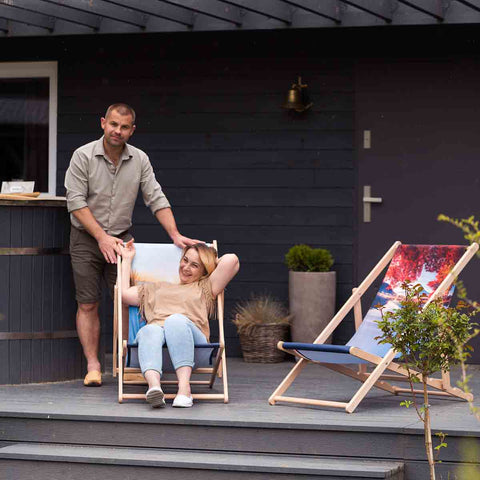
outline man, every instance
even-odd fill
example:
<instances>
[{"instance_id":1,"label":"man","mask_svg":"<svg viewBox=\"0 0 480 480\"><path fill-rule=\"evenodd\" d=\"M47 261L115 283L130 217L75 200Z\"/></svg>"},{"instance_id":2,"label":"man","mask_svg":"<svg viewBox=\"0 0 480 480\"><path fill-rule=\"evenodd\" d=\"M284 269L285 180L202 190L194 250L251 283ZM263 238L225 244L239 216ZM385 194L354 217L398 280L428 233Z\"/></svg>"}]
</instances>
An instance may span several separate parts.
<instances>
[{"instance_id":1,"label":"man","mask_svg":"<svg viewBox=\"0 0 480 480\"><path fill-rule=\"evenodd\" d=\"M116 254L120 253L119 244L133 239L128 231L132 223L132 215L139 187L142 191L144 201L176 245L182 247L198 242L180 235L169 203L156 179L148 157L143 151L127 144L135 129L135 111L126 104L118 103L110 106L100 124L104 132L103 138L81 147L74 152L65 179L67 207L71 215L70 251L78 305L77 316L77 330L87 363L87 374L84 381L85 386L101 386L101 370L98 354L100 331L98 307L101 296L101 278L104 277L112 294L116 278ZM123 332L128 333L128 323Z\"/></svg>"}]
</instances>

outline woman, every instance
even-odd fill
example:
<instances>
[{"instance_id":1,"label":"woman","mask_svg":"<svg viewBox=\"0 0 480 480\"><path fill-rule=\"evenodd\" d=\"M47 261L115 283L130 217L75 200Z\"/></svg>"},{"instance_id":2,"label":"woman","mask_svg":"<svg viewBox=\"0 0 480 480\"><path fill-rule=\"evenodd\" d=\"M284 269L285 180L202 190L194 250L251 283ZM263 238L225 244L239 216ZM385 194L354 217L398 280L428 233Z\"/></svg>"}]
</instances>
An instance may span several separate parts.
<instances>
[{"instance_id":1,"label":"woman","mask_svg":"<svg viewBox=\"0 0 480 480\"><path fill-rule=\"evenodd\" d=\"M164 394L160 385L162 370L162 347L166 343L178 380L178 391L173 403L173 407L191 407L193 403L190 388L190 379L194 362L194 345L209 342L209 326L208 319L215 309L215 299L239 270L239 261L235 254L225 254L219 259L215 249L202 243L187 247L183 251L179 269L180 284L164 282L142 284L137 286L130 286L131 263L135 255L133 240L121 247L122 261L122 299L125 304L138 306L148 325L139 330L136 339L141 370L148 384L146 399L153 407L165 407Z\"/></svg>"}]
</instances>

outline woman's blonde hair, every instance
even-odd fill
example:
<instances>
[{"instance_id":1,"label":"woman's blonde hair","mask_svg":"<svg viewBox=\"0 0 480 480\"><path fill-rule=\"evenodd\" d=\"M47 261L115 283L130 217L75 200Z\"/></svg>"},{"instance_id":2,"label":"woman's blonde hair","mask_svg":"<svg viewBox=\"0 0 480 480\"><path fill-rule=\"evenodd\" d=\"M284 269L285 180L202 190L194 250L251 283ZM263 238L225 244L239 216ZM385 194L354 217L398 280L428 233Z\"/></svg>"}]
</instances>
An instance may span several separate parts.
<instances>
[{"instance_id":1,"label":"woman's blonde hair","mask_svg":"<svg viewBox=\"0 0 480 480\"><path fill-rule=\"evenodd\" d=\"M210 247L203 243L198 243L193 245L185 247L182 253L182 257L186 254L188 250L193 249L197 251L200 260L204 268L205 274L199 279L207 278L215 269L217 265L217 253L216 248Z\"/></svg>"}]
</instances>

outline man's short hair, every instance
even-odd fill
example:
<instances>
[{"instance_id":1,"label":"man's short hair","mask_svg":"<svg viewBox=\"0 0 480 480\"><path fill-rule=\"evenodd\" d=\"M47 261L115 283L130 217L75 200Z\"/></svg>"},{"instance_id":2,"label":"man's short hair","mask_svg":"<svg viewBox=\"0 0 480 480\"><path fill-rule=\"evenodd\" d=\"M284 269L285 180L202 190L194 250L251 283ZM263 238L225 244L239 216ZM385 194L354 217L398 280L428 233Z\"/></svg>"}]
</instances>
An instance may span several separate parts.
<instances>
[{"instance_id":1,"label":"man's short hair","mask_svg":"<svg viewBox=\"0 0 480 480\"><path fill-rule=\"evenodd\" d=\"M133 124L135 124L136 116L136 114L133 108L128 105L124 103L117 103L110 105L107 110L105 116L106 119L110 113L114 110L115 110L121 115L131 115L133 120Z\"/></svg>"}]
</instances>

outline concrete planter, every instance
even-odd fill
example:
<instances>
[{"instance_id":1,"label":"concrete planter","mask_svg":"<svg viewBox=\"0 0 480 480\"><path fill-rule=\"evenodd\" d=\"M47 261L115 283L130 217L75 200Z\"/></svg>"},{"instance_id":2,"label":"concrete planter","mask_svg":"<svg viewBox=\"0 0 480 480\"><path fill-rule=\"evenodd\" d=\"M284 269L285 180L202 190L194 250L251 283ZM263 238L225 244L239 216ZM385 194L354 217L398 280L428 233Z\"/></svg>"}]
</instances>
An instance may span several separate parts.
<instances>
[{"instance_id":1,"label":"concrete planter","mask_svg":"<svg viewBox=\"0 0 480 480\"><path fill-rule=\"evenodd\" d=\"M293 342L311 343L321 332L333 317L335 310L336 288L336 272L299 272L289 271L289 300L290 312L293 316L291 327L291 336ZM330 337L325 343L331 343Z\"/></svg>"}]
</instances>

